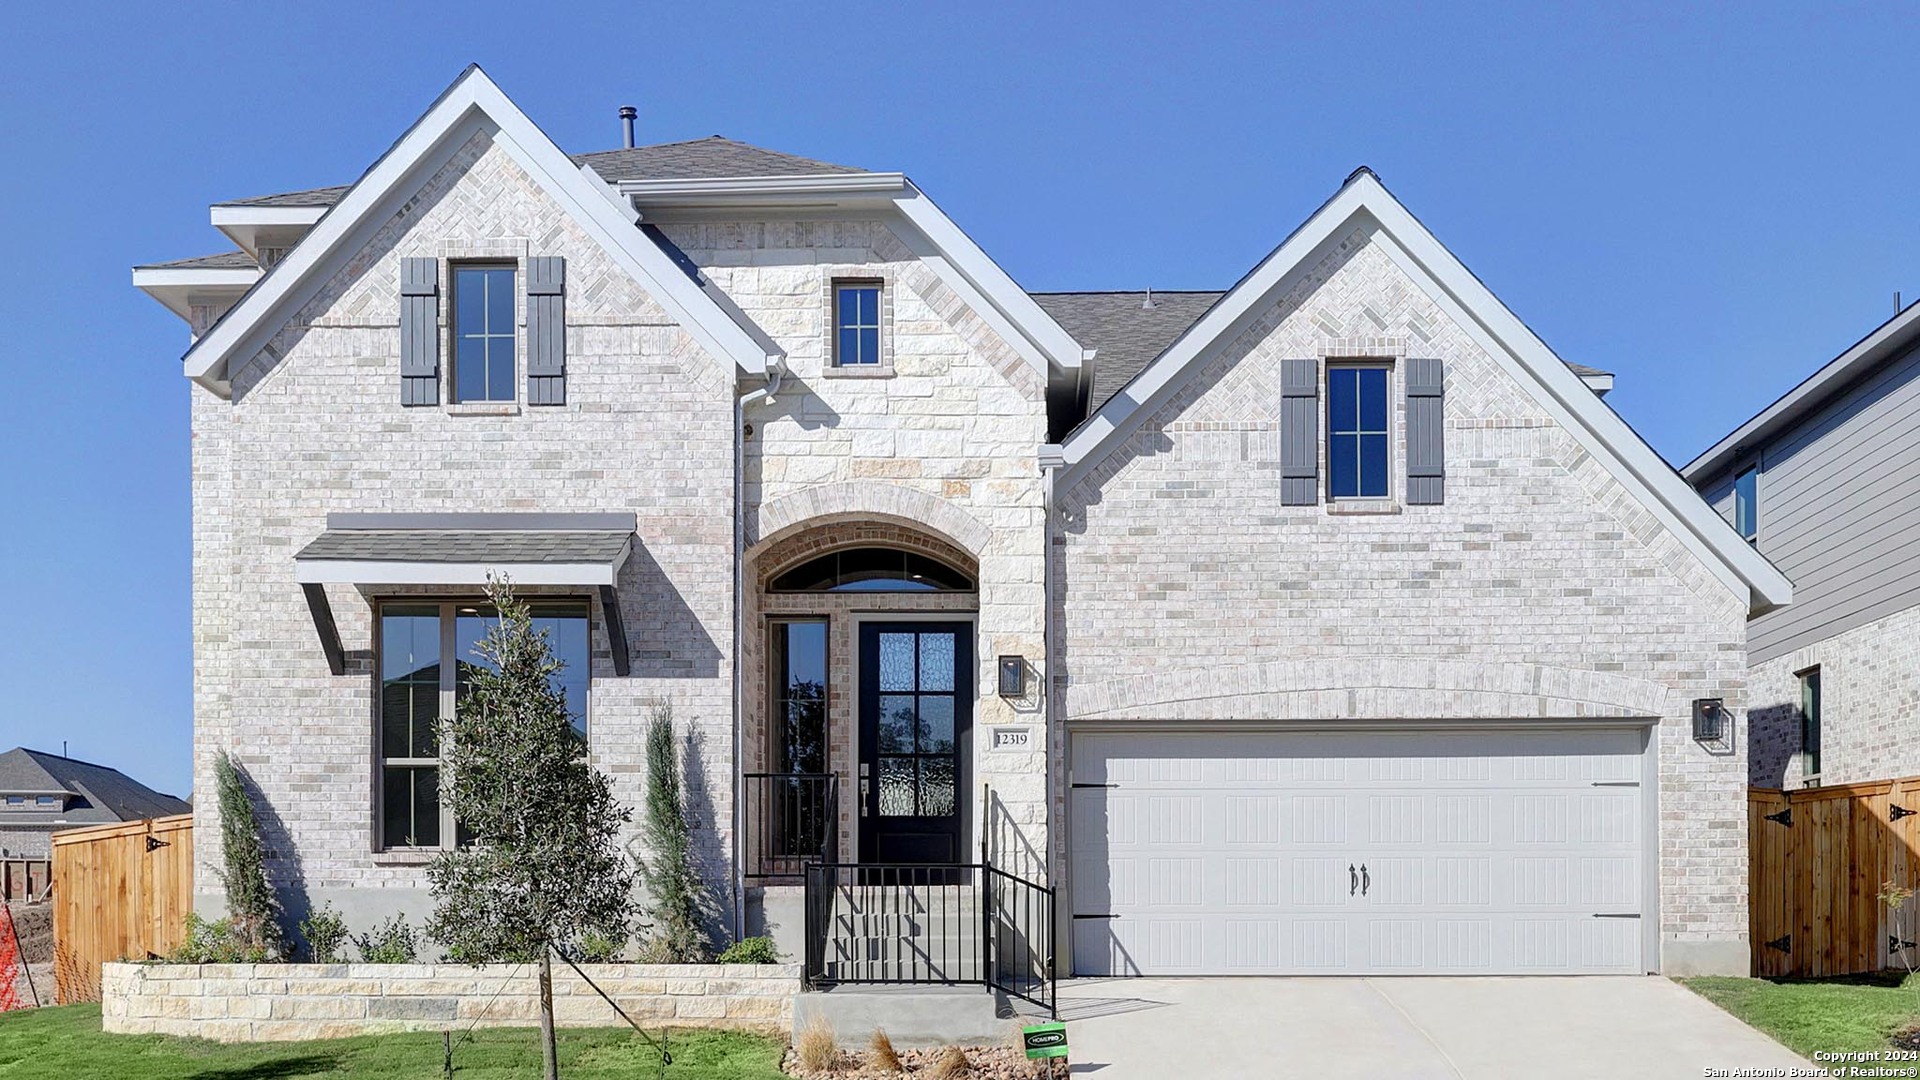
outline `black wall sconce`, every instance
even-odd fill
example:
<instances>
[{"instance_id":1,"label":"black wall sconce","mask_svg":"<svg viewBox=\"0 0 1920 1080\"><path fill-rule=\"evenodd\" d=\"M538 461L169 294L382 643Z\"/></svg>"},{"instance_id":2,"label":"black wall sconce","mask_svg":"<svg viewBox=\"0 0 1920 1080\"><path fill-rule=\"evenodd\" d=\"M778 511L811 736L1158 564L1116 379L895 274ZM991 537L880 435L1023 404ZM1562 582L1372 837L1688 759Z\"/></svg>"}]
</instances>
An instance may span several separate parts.
<instances>
[{"instance_id":1,"label":"black wall sconce","mask_svg":"<svg viewBox=\"0 0 1920 1080\"><path fill-rule=\"evenodd\" d=\"M1000 655L997 664L997 690L1000 697L1007 698L1023 698L1026 693L1026 684L1027 666L1023 657L1016 655Z\"/></svg>"},{"instance_id":2,"label":"black wall sconce","mask_svg":"<svg viewBox=\"0 0 1920 1080\"><path fill-rule=\"evenodd\" d=\"M1698 742L1707 743L1725 742L1729 738L1730 718L1721 698L1707 698L1693 700L1692 725L1693 738Z\"/></svg>"}]
</instances>

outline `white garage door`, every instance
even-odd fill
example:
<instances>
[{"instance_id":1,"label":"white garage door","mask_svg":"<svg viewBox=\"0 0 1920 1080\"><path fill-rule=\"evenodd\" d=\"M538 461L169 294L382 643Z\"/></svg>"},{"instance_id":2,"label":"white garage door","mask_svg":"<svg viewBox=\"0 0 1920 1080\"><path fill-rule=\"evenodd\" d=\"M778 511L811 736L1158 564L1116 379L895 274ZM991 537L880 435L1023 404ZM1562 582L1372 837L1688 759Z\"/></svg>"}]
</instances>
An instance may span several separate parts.
<instances>
[{"instance_id":1,"label":"white garage door","mask_svg":"<svg viewBox=\"0 0 1920 1080\"><path fill-rule=\"evenodd\" d=\"M1071 869L1075 971L1084 975L1492 973L1630 973L1644 971L1641 934L1647 864L1642 793L1642 730L1568 732L1312 734L1293 733L1081 734L1073 739Z\"/></svg>"}]
</instances>

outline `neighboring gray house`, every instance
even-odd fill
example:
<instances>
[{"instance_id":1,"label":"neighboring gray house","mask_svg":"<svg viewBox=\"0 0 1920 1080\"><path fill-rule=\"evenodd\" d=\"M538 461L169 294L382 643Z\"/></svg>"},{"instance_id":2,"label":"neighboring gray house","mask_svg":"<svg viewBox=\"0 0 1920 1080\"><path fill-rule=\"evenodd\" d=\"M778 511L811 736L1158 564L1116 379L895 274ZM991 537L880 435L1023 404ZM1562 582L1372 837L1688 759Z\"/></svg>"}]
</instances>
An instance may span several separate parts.
<instances>
[{"instance_id":1,"label":"neighboring gray house","mask_svg":"<svg viewBox=\"0 0 1920 1080\"><path fill-rule=\"evenodd\" d=\"M1057 923L1020 929L1034 953L1077 973L1746 971L1745 747L1693 726L1744 706L1746 618L1788 602L1791 588L1596 397L1610 377L1564 366L1363 169L1240 283L1220 294L1025 293L909 180L714 139L567 156L473 68L353 185L215 205L212 220L242 251L137 269L134 281L191 323L196 778L226 749L252 774L289 909L329 899L354 922L428 907L423 864L453 833L439 800L434 718L460 706L457 673L487 615L475 596L493 571L538 599L593 757L629 804L641 801L646 720L662 704L689 735L698 856L733 933L768 929L801 952L805 862L858 863L839 879L885 889L906 873L953 884L969 912L977 857L1058 889ZM826 963L891 944L841 923L849 896L820 894ZM216 862L217 827L201 822L201 863Z\"/></svg>"},{"instance_id":2,"label":"neighboring gray house","mask_svg":"<svg viewBox=\"0 0 1920 1080\"><path fill-rule=\"evenodd\" d=\"M1793 607L1757 615L1749 625L1749 760L1752 783L1769 788L1848 783L1920 775L1920 307L1910 305L1685 466L1684 477L1796 585Z\"/></svg>"},{"instance_id":3,"label":"neighboring gray house","mask_svg":"<svg viewBox=\"0 0 1920 1080\"><path fill-rule=\"evenodd\" d=\"M112 768L41 751L18 747L0 754L0 858L50 859L50 834L71 828L189 813L192 807L184 800L155 791Z\"/></svg>"}]
</instances>

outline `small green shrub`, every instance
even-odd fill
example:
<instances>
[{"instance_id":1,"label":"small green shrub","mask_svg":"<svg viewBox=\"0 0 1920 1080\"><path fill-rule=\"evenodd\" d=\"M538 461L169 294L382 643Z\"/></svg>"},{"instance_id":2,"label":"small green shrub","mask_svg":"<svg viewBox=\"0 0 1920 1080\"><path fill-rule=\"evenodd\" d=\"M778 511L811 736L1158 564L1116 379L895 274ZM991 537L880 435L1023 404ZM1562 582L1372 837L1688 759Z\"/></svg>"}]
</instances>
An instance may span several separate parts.
<instances>
[{"instance_id":1,"label":"small green shrub","mask_svg":"<svg viewBox=\"0 0 1920 1080\"><path fill-rule=\"evenodd\" d=\"M193 912L186 915L184 940L165 958L166 962L179 964L232 963L270 963L273 957L265 947L248 939L228 917L209 922Z\"/></svg>"},{"instance_id":2,"label":"small green shrub","mask_svg":"<svg viewBox=\"0 0 1920 1080\"><path fill-rule=\"evenodd\" d=\"M757 936L740 939L723 951L718 958L719 964L777 964L781 962L780 955L773 939L769 936Z\"/></svg>"},{"instance_id":3,"label":"small green shrub","mask_svg":"<svg viewBox=\"0 0 1920 1080\"><path fill-rule=\"evenodd\" d=\"M312 911L299 925L299 930L307 944L310 963L331 964L344 962L343 948L349 936L345 922L331 904L324 904L318 909Z\"/></svg>"},{"instance_id":4,"label":"small green shrub","mask_svg":"<svg viewBox=\"0 0 1920 1080\"><path fill-rule=\"evenodd\" d=\"M380 925L367 934L354 936L353 941L360 951L363 962L371 964L408 964L417 960L417 942L414 929L408 925L404 914L400 914Z\"/></svg>"},{"instance_id":5,"label":"small green shrub","mask_svg":"<svg viewBox=\"0 0 1920 1080\"><path fill-rule=\"evenodd\" d=\"M615 963L626 946L627 941L604 933L589 931L581 935L577 943L577 949L580 961L586 963Z\"/></svg>"}]
</instances>

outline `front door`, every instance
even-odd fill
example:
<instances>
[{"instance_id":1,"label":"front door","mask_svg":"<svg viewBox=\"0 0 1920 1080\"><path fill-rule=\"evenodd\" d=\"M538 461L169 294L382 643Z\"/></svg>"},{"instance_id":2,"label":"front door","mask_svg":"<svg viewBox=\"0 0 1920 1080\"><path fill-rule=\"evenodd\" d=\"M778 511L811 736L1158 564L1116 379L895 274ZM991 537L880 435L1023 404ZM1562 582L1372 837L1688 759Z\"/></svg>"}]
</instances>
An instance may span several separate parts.
<instances>
[{"instance_id":1,"label":"front door","mask_svg":"<svg viewBox=\"0 0 1920 1080\"><path fill-rule=\"evenodd\" d=\"M860 650L860 776L861 806L860 850L862 862L922 864L963 862L966 767L973 687L972 626L961 622L862 623Z\"/></svg>"}]
</instances>

